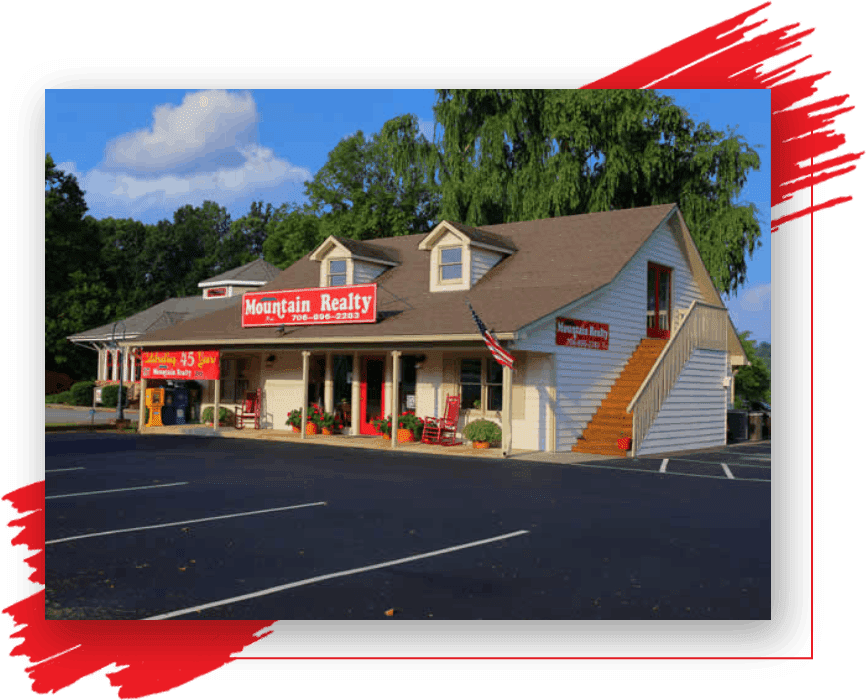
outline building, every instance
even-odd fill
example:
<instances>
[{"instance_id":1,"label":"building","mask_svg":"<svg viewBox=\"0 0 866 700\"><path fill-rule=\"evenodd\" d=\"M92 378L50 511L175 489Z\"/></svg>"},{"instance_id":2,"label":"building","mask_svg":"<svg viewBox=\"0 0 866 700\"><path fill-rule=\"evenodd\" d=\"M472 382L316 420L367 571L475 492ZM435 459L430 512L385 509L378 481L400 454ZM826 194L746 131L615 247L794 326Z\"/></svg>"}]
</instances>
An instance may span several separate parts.
<instances>
[{"instance_id":1,"label":"building","mask_svg":"<svg viewBox=\"0 0 866 700\"><path fill-rule=\"evenodd\" d=\"M173 326L186 320L206 314L227 306L231 298L259 288L272 280L280 273L280 269L260 259L200 282L202 295L169 299L115 323L111 323L66 337L73 343L95 350L97 354L97 387L118 382L122 378L125 385L129 386L140 380L140 360L135 353L127 352L121 361L121 350L117 342L123 340L129 342L149 332Z\"/></svg>"},{"instance_id":2,"label":"building","mask_svg":"<svg viewBox=\"0 0 866 700\"><path fill-rule=\"evenodd\" d=\"M351 406L351 434L373 434L372 419L412 408L420 417L441 415L446 395L461 396L460 426L481 416L502 424L504 454L512 448L623 454L615 444L621 435L633 437L631 455L725 445L727 409L733 398L733 371L748 360L676 204L650 207L472 228L446 220L427 233L360 242L332 237L250 295L230 297L223 309L143 334L133 343L146 351L206 351L219 358L219 377L206 385L205 404L236 406L247 391L261 388L263 429L286 430L286 413L318 401L329 411L342 402ZM512 371L494 361L470 312L468 303L516 360Z\"/></svg>"}]
</instances>

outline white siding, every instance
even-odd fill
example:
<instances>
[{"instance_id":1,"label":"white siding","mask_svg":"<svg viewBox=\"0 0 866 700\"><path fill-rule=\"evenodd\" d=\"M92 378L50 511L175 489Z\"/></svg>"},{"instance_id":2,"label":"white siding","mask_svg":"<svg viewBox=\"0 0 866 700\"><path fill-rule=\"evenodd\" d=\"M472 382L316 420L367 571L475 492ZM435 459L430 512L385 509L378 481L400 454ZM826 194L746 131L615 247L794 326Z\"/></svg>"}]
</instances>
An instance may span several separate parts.
<instances>
[{"instance_id":1,"label":"white siding","mask_svg":"<svg viewBox=\"0 0 866 700\"><path fill-rule=\"evenodd\" d=\"M726 392L723 386L727 362L725 352L696 349L682 371L646 437L639 447L638 455L720 446L726 445Z\"/></svg>"},{"instance_id":2,"label":"white siding","mask_svg":"<svg viewBox=\"0 0 866 700\"><path fill-rule=\"evenodd\" d=\"M386 269L386 265L379 265L363 261L353 261L354 275L350 283L357 284L363 284L371 282L375 279Z\"/></svg>"},{"instance_id":3,"label":"white siding","mask_svg":"<svg viewBox=\"0 0 866 700\"><path fill-rule=\"evenodd\" d=\"M607 324L610 328L609 349L605 351L555 345L555 319L535 329L526 339L522 339L512 346L516 349L555 355L557 401L555 450L569 451L588 424L640 342L646 335L647 262L655 262L673 268L672 289L672 309L688 307L692 300L702 297L670 228L665 224L657 230L610 284L598 293L563 310L560 315L581 320Z\"/></svg>"},{"instance_id":4,"label":"white siding","mask_svg":"<svg viewBox=\"0 0 866 700\"><path fill-rule=\"evenodd\" d=\"M470 284L473 285L505 256L501 253L472 247L470 248L471 264L471 280Z\"/></svg>"}]
</instances>

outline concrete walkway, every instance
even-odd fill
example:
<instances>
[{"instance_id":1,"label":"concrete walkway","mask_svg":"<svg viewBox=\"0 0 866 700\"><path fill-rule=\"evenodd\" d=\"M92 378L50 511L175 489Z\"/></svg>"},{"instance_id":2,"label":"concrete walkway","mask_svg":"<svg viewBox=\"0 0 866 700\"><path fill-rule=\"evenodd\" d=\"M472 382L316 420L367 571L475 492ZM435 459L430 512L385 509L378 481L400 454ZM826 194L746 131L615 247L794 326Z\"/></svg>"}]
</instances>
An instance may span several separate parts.
<instances>
[{"instance_id":1,"label":"concrete walkway","mask_svg":"<svg viewBox=\"0 0 866 700\"><path fill-rule=\"evenodd\" d=\"M449 456L502 459L501 448L476 449L469 443L448 447L437 445L430 445L419 442L401 443L392 449L390 438L386 440L380 436L361 436L339 435L326 436L319 434L302 438L300 434L281 430L256 430L251 428L237 429L230 427L215 428L199 425L166 426L155 428L144 428L141 434L178 434L208 436L216 436L222 438L263 440L279 442L302 442L313 445L322 445L390 451L398 451L417 454L433 454ZM572 452L555 453L529 450L512 449L511 459L556 463L575 463L610 459L610 456L581 454Z\"/></svg>"}]
</instances>

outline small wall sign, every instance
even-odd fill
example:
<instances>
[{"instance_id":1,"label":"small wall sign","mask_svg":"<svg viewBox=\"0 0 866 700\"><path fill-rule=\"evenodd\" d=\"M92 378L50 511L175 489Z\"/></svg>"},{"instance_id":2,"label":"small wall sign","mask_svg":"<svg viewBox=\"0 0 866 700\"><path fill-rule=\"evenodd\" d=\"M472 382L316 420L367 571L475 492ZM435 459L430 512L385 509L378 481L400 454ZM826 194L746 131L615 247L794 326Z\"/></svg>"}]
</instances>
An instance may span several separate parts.
<instances>
[{"instance_id":1,"label":"small wall sign","mask_svg":"<svg viewBox=\"0 0 866 700\"><path fill-rule=\"evenodd\" d=\"M608 350L609 338L609 324L605 324L559 317L556 320L556 345L602 350Z\"/></svg>"}]
</instances>

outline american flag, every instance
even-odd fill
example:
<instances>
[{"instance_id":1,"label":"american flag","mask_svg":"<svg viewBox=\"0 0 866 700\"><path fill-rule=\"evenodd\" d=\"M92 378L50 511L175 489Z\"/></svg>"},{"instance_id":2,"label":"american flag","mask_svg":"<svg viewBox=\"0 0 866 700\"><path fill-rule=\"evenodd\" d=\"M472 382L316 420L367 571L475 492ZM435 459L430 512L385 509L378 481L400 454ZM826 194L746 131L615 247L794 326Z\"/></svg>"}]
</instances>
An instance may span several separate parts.
<instances>
[{"instance_id":1,"label":"american flag","mask_svg":"<svg viewBox=\"0 0 866 700\"><path fill-rule=\"evenodd\" d=\"M471 305L467 301L467 304L474 320L477 325L486 345L493 355L494 359L501 365L513 369L515 358L504 349L492 333L488 330L474 310Z\"/></svg>"}]
</instances>

